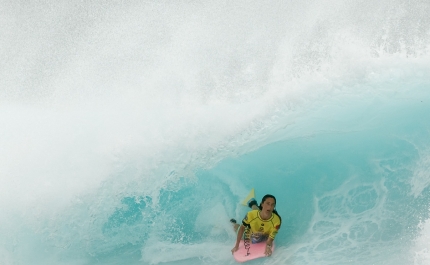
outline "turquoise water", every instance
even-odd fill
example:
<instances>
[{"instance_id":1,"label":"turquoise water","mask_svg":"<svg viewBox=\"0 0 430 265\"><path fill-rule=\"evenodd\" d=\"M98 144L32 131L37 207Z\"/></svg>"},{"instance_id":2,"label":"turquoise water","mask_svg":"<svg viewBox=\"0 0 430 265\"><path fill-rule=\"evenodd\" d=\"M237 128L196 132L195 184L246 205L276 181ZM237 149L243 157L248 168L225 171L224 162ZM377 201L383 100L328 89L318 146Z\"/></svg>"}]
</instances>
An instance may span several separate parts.
<instances>
[{"instance_id":1,"label":"turquoise water","mask_svg":"<svg viewBox=\"0 0 430 265\"><path fill-rule=\"evenodd\" d=\"M3 1L0 22L0 121L0 264L10 265L173 264L235 264L230 252L236 239L229 218L241 219L248 209L238 203L255 187L257 200L268 193L275 195L283 223L277 239L274 256L248 264L365 264L424 265L430 262L430 125L430 4L425 1L325 1L316 3L304 1L276 1L272 4L241 1L230 2L102 1L71 3L65 1L26 3Z\"/></svg>"}]
</instances>

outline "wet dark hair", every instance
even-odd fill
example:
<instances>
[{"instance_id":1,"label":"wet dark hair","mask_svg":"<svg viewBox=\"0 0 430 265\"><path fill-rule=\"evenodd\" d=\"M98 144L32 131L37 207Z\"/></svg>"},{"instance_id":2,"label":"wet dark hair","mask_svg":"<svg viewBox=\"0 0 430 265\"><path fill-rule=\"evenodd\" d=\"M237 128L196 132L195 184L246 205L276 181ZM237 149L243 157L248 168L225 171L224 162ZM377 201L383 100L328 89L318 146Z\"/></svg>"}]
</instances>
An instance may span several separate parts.
<instances>
[{"instance_id":1,"label":"wet dark hair","mask_svg":"<svg viewBox=\"0 0 430 265\"><path fill-rule=\"evenodd\" d=\"M265 194L267 195L263 196L262 200L259 206L258 207L261 211L262 209L262 204L264 203L267 198L270 198L274 199L275 203L275 208L276 206L276 200L275 196L274 196L270 194ZM282 225L282 219L280 215L278 214L277 210L274 209L273 212L274 213L279 217L281 223Z\"/></svg>"}]
</instances>

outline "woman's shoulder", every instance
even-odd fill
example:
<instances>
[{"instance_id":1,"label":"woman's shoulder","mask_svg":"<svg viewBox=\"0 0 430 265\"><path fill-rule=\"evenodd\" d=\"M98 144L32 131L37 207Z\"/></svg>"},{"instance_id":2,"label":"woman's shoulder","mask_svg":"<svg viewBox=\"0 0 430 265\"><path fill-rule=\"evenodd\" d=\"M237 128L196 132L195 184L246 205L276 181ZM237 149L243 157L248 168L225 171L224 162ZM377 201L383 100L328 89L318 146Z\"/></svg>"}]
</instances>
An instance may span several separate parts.
<instances>
[{"instance_id":1,"label":"woman's shoulder","mask_svg":"<svg viewBox=\"0 0 430 265\"><path fill-rule=\"evenodd\" d=\"M248 212L247 215L253 217L257 217L259 212L259 210L252 210Z\"/></svg>"},{"instance_id":2,"label":"woman's shoulder","mask_svg":"<svg viewBox=\"0 0 430 265\"><path fill-rule=\"evenodd\" d=\"M281 224L281 221L278 215L274 213L272 213L272 222L275 223Z\"/></svg>"}]
</instances>

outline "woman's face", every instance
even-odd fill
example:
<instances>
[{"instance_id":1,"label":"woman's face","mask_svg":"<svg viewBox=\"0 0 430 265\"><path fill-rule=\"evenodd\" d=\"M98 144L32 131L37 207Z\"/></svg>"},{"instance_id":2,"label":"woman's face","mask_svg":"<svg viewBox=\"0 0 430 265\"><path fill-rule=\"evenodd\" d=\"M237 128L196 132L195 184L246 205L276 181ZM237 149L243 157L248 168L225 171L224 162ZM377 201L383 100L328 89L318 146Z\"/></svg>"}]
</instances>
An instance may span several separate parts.
<instances>
[{"instance_id":1,"label":"woman's face","mask_svg":"<svg viewBox=\"0 0 430 265\"><path fill-rule=\"evenodd\" d=\"M262 212L264 212L266 214L271 214L273 211L276 205L275 204L275 200L273 198L269 197L262 203Z\"/></svg>"}]
</instances>

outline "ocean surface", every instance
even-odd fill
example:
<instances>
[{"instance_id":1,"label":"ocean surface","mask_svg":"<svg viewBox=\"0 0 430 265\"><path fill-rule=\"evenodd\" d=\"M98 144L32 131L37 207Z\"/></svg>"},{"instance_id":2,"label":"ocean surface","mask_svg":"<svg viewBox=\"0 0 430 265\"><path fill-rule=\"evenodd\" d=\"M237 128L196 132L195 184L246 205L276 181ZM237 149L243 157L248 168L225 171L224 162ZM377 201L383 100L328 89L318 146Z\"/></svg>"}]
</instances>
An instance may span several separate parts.
<instances>
[{"instance_id":1,"label":"ocean surface","mask_svg":"<svg viewBox=\"0 0 430 265\"><path fill-rule=\"evenodd\" d=\"M430 265L430 15L430 1L422 0L224 1L134 1L0 0L0 265L39 265L236 264L230 252L236 236L229 222L230 217L241 220L248 209L239 204L254 187L258 202L267 193L277 196L276 207L283 220L273 257L253 261L248 264L329 265Z\"/></svg>"}]
</instances>

